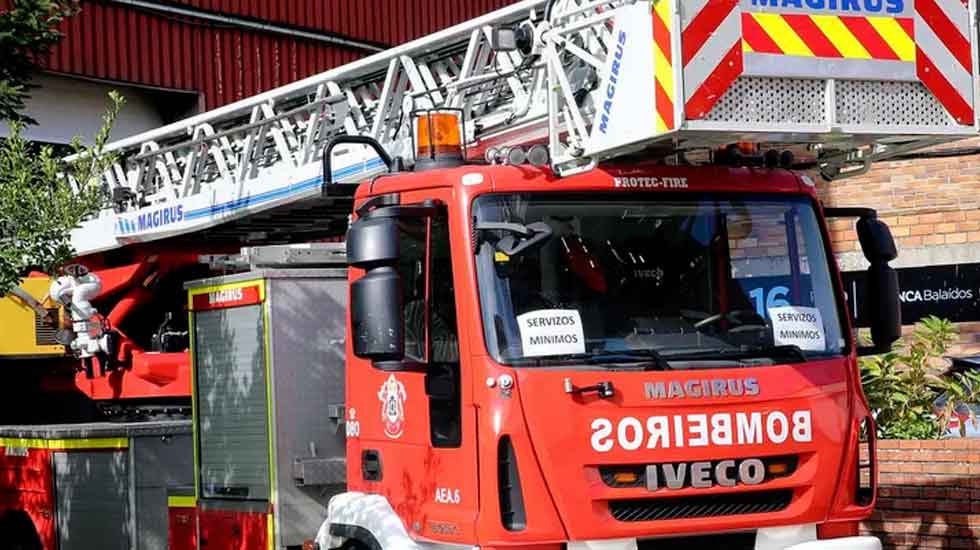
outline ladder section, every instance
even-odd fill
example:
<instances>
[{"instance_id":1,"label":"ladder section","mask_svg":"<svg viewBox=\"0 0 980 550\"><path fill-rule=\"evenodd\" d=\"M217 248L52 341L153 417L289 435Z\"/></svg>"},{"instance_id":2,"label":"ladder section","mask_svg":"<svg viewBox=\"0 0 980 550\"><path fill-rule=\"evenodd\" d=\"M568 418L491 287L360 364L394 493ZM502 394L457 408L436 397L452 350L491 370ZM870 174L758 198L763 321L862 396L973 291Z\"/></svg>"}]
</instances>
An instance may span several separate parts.
<instances>
[{"instance_id":1,"label":"ladder section","mask_svg":"<svg viewBox=\"0 0 980 550\"><path fill-rule=\"evenodd\" d=\"M377 140L393 155L412 160L409 112L420 109L449 108L465 111L469 141L473 141L478 128L496 128L517 119L544 118L546 107L539 84L527 81L525 59L519 52L494 53L490 41L493 28L518 25L544 6L544 0L526 0L480 18L347 65L247 99L110 145L108 149L120 155L118 161L102 177L102 186L112 195L111 205L73 232L72 241L80 256L138 243L195 233L268 210L321 196L323 147L333 138L341 134L368 136ZM383 163L364 148L349 146L333 159L331 181L357 183L385 170Z\"/></svg>"},{"instance_id":2,"label":"ladder section","mask_svg":"<svg viewBox=\"0 0 980 550\"><path fill-rule=\"evenodd\" d=\"M365 59L219 109L111 145L121 158L102 178L114 203L72 234L79 255L200 231L321 195L323 146L340 134L375 138L392 155L413 164L411 112L428 109L455 109L462 113L470 158L508 146L547 143L553 168L561 175L584 171L605 160L640 151L660 156L742 142L796 146L811 156L828 180L860 172L876 160L947 141L976 136L977 60L976 0L525 0L505 9ZM331 160L330 182L360 182L386 169L381 160L359 145L343 146ZM519 29L506 50L500 29Z\"/></svg>"}]
</instances>

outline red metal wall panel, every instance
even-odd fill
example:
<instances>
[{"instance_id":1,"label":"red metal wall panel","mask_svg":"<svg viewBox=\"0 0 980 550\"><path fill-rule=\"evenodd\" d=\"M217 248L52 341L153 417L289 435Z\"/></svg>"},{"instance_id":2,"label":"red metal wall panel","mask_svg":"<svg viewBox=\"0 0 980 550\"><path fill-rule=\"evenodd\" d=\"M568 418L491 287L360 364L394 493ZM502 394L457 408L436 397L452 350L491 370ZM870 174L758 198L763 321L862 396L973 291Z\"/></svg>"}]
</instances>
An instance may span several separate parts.
<instances>
[{"instance_id":1,"label":"red metal wall panel","mask_svg":"<svg viewBox=\"0 0 980 550\"><path fill-rule=\"evenodd\" d=\"M513 0L283 0L276 1L262 0L176 0L176 3L219 13L240 15L260 20L340 33L355 38L391 44L397 44L435 31L504 6L511 4Z\"/></svg>"},{"instance_id":2,"label":"red metal wall panel","mask_svg":"<svg viewBox=\"0 0 980 550\"><path fill-rule=\"evenodd\" d=\"M305 39L230 27L180 16L169 16L102 1L83 0L81 13L61 25L66 38L54 49L47 63L47 69L57 72L135 84L198 92L203 95L204 107L210 109L329 69L363 57L364 52ZM179 0L179 4L224 15L233 15L310 30L336 33L360 40L396 45L510 4L512 0Z\"/></svg>"},{"instance_id":3,"label":"red metal wall panel","mask_svg":"<svg viewBox=\"0 0 980 550\"><path fill-rule=\"evenodd\" d=\"M264 513L203 509L199 507L198 511L199 539L200 547L218 550L267 550L270 546L268 540L268 515Z\"/></svg>"},{"instance_id":4,"label":"red metal wall panel","mask_svg":"<svg viewBox=\"0 0 980 550\"><path fill-rule=\"evenodd\" d=\"M168 507L168 550L197 550L197 509L194 507Z\"/></svg>"},{"instance_id":5,"label":"red metal wall panel","mask_svg":"<svg viewBox=\"0 0 980 550\"><path fill-rule=\"evenodd\" d=\"M36 533L45 549L56 548L54 486L50 451L37 449L18 449L14 452L7 452L6 447L0 447L0 516L11 514L21 516L25 513L33 525ZM10 515L1 520L10 528ZM31 540L33 536L25 536L24 542ZM4 540L4 543L15 543L19 541ZM9 537L11 533L4 533Z\"/></svg>"}]
</instances>

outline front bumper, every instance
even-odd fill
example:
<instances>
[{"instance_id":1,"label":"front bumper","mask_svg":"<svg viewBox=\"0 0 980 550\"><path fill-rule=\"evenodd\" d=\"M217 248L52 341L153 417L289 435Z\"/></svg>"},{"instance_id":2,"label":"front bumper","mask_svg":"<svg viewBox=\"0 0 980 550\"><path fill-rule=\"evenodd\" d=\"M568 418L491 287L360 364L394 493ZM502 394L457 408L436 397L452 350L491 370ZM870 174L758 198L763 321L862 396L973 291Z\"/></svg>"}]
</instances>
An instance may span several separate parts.
<instances>
[{"instance_id":1,"label":"front bumper","mask_svg":"<svg viewBox=\"0 0 980 550\"><path fill-rule=\"evenodd\" d=\"M816 529L814 525L801 525L787 527L759 529L756 533L755 550L883 550L878 538L867 536L860 536L821 540L816 539ZM613 539L609 540L581 541L569 542L567 546L568 550L637 550L641 547L646 550L662 550L656 539L648 540L639 545L637 539ZM680 539L671 539L673 545ZM670 550L666 546L663 550Z\"/></svg>"},{"instance_id":2,"label":"front bumper","mask_svg":"<svg viewBox=\"0 0 980 550\"><path fill-rule=\"evenodd\" d=\"M882 550L881 541L875 537L864 536L813 541L796 544L785 549L786 550Z\"/></svg>"}]
</instances>

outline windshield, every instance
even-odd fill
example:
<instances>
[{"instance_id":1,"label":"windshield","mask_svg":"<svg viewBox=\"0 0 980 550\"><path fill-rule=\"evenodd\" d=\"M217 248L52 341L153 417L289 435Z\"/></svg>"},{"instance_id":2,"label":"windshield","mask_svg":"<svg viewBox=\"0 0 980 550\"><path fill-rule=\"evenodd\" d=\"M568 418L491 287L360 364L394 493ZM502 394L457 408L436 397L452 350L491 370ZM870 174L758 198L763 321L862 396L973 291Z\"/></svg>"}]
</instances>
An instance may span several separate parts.
<instances>
[{"instance_id":1,"label":"windshield","mask_svg":"<svg viewBox=\"0 0 980 550\"><path fill-rule=\"evenodd\" d=\"M603 358L655 358L658 364L681 359L750 358L793 359L839 354L845 344L821 230L810 199L780 196L743 197L699 195L695 197L606 194L581 195L540 193L483 195L474 203L480 295L487 348L496 361L517 366L560 364L565 361Z\"/></svg>"}]
</instances>

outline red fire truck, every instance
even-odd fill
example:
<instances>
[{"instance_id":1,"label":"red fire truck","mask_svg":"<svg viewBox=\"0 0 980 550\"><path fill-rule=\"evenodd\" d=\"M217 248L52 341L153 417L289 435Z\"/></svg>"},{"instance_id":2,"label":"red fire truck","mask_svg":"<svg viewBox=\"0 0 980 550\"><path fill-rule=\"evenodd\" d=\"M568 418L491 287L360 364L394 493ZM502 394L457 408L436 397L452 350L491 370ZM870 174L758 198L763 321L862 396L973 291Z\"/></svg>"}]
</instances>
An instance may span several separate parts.
<instances>
[{"instance_id":1,"label":"red fire truck","mask_svg":"<svg viewBox=\"0 0 980 550\"><path fill-rule=\"evenodd\" d=\"M75 301L71 349L89 360L84 380L147 379L193 383L195 496L175 499L173 548L433 548L449 546L652 549L670 544L757 549L880 549L877 539L856 535L875 502L874 426L856 374L857 355L885 350L900 336L894 242L873 210L822 208L812 178L831 180L864 172L876 161L978 134L975 1L785 2L746 0L530 0L370 58L115 144L120 162L103 176L114 202L74 233L83 268L66 273L51 290ZM161 327L188 340L162 359L126 344L125 331L98 312L126 303L94 290L103 270L152 261L174 275L166 293L137 290L160 279L132 277L138 304L156 300L165 311L191 310L187 326L174 314ZM853 217L868 265L871 346L857 341L828 236L826 218ZM241 263L227 254L244 244L280 247L249 249ZM346 234L344 256L332 244Z\"/></svg>"}]
</instances>

